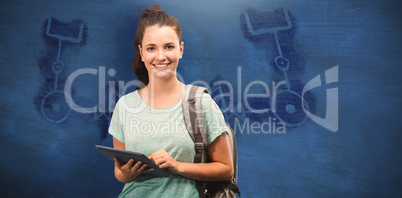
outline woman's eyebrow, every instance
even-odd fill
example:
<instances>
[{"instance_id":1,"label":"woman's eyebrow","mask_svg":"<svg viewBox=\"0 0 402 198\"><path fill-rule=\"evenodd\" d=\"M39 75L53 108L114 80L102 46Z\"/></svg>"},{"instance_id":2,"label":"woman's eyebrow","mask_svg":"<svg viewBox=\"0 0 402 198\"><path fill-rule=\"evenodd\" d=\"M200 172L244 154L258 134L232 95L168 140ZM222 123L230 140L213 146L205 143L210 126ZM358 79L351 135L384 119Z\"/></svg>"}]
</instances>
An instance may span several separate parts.
<instances>
[{"instance_id":1,"label":"woman's eyebrow","mask_svg":"<svg viewBox=\"0 0 402 198\"><path fill-rule=\"evenodd\" d=\"M149 44L144 45L146 46L157 46L155 44L151 43Z\"/></svg>"},{"instance_id":2,"label":"woman's eyebrow","mask_svg":"<svg viewBox=\"0 0 402 198\"><path fill-rule=\"evenodd\" d=\"M158 45L151 43L143 45L146 47L153 47ZM167 43L166 43L162 46L173 45L174 45L174 42L169 42Z\"/></svg>"}]
</instances>

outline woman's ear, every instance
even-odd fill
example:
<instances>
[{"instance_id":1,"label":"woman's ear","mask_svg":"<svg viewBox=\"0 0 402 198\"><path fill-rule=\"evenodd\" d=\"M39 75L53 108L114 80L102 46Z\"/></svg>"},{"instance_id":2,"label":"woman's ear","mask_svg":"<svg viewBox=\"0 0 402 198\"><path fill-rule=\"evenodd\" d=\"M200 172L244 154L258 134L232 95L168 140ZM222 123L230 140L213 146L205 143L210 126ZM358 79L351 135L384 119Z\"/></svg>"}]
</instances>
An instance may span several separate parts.
<instances>
[{"instance_id":1,"label":"woman's ear","mask_svg":"<svg viewBox=\"0 0 402 198\"><path fill-rule=\"evenodd\" d=\"M141 45L138 45L138 47L141 59L143 62L142 57L143 57L142 54L142 50Z\"/></svg>"},{"instance_id":2,"label":"woman's ear","mask_svg":"<svg viewBox=\"0 0 402 198\"><path fill-rule=\"evenodd\" d=\"M182 41L180 45L180 60L182 58L184 46L184 42Z\"/></svg>"}]
</instances>

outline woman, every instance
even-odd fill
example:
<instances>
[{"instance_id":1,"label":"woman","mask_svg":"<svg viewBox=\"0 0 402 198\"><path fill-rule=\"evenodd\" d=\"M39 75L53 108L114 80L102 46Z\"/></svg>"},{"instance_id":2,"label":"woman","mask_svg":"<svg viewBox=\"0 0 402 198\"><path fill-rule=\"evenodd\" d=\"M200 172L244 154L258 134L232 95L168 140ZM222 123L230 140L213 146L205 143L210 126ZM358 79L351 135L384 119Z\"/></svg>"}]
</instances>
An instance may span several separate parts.
<instances>
[{"instance_id":1,"label":"woman","mask_svg":"<svg viewBox=\"0 0 402 198\"><path fill-rule=\"evenodd\" d=\"M155 177L146 174L142 174L153 169L146 169L146 164L132 160L123 165L115 158L115 177L121 182L127 183L119 197L199 197L194 180L211 181L219 181L230 180L233 174L233 166L226 131L228 131L222 113L213 110L219 108L208 94L203 94L202 99L203 115L209 144L207 150L211 160L211 163L192 163L195 153L194 144L186 128L183 116L182 101L185 85L180 82L176 75L176 70L183 53L182 31L179 23L176 18L163 12L158 4L144 10L140 17L135 38L135 49L137 53L133 60L133 68L138 78L145 86L120 98L116 105L108 132L113 136L113 143L115 148L124 149L144 153L161 168L169 173L169 178Z\"/></svg>"}]
</instances>

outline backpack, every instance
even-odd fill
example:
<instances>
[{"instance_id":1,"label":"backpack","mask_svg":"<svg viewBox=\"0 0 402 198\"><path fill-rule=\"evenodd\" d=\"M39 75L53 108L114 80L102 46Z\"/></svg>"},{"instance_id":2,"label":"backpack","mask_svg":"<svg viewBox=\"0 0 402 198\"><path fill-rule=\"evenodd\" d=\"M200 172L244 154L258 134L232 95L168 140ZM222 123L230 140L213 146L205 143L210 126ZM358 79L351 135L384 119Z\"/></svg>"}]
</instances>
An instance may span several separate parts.
<instances>
[{"instance_id":1,"label":"backpack","mask_svg":"<svg viewBox=\"0 0 402 198\"><path fill-rule=\"evenodd\" d=\"M194 141L196 153L194 159L194 163L201 163L202 158L204 150L206 151L208 144L201 107L201 96L204 92L208 94L208 90L205 88L192 85L186 85L185 91L183 97L183 109L184 119L188 130L193 141ZM212 182L196 181L196 186L198 191L201 198L208 197L218 198L223 198L236 197L235 192L240 196L240 191L237 185L237 155L236 140L235 135L232 129L228 126L229 129L228 134L229 143L233 161L234 174L230 181L216 181Z\"/></svg>"}]
</instances>

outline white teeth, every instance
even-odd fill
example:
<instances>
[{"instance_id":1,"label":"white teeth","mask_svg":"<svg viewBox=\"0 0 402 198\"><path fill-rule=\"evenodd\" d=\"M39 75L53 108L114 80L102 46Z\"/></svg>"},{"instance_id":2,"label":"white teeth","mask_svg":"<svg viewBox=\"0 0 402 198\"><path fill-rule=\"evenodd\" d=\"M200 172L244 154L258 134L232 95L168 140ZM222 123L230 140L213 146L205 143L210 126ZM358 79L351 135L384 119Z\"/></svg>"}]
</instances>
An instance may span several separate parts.
<instances>
[{"instance_id":1,"label":"white teeth","mask_svg":"<svg viewBox=\"0 0 402 198\"><path fill-rule=\"evenodd\" d=\"M169 64L165 64L161 65L154 65L155 67L162 68L167 66Z\"/></svg>"}]
</instances>

